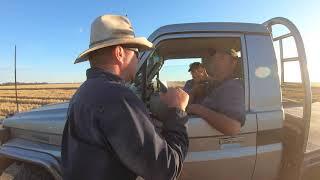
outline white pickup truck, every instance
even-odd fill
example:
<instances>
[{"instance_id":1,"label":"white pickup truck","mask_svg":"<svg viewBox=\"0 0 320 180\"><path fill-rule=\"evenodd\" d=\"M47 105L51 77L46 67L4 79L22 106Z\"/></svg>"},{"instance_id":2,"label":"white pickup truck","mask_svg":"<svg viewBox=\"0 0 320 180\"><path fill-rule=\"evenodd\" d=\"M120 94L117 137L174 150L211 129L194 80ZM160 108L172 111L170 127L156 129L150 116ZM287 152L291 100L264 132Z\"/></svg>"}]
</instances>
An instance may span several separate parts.
<instances>
[{"instance_id":1,"label":"white pickup truck","mask_svg":"<svg viewBox=\"0 0 320 180\"><path fill-rule=\"evenodd\" d=\"M213 128L199 117L190 116L188 132L190 140L189 151L181 174L179 179L220 180L264 180L281 179L285 180L312 179L320 179L316 169L320 169L320 151L315 148L310 151L308 145L308 138L311 110L311 90L304 47L301 36L295 25L285 18L274 18L262 24L236 23L199 23L177 24L165 26L158 29L148 38L155 46L155 48L142 54L136 81L131 88L138 94L150 109L151 114L161 112L157 97L159 86L153 79L168 77L174 70L177 77L178 69L165 70L166 64L176 62L182 64L197 61L206 64L204 57L209 49L233 48L238 52L240 59L237 69L237 78L241 79L245 92L245 123L238 135L234 136L225 136ZM68 103L44 106L27 112L19 113L5 119L0 134L1 143L0 150L0 168L2 172L2 178L47 179L61 179L60 154L60 148L63 129L65 122ZM285 85L285 64L295 61L300 68L301 77L304 95L304 99L298 114L294 104L282 97L282 90ZM291 38L295 41L297 57L284 57L284 42L287 38ZM273 25L281 25L287 28L288 33L277 37L273 36Z\"/></svg>"}]
</instances>

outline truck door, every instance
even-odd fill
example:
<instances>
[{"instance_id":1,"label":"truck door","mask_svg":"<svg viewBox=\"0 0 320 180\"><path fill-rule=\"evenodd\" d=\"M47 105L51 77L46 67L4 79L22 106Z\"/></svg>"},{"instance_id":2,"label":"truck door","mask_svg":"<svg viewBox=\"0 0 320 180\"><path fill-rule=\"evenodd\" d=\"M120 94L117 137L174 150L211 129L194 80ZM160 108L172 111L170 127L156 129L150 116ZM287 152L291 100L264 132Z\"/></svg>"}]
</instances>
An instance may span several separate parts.
<instances>
[{"instance_id":1,"label":"truck door","mask_svg":"<svg viewBox=\"0 0 320 180\"><path fill-rule=\"evenodd\" d=\"M199 117L191 116L189 120L189 131L188 129L190 143L189 152L186 159L180 179L185 180L199 179L206 180L216 179L219 180L242 179L251 179L254 169L256 157L256 137L257 129L256 114L251 113L248 107L249 90L248 77L246 46L243 35L240 35L241 47L241 68L240 72L242 81L245 88L246 110L245 124L238 135L232 136L226 136L221 133L212 127L204 120Z\"/></svg>"},{"instance_id":2,"label":"truck door","mask_svg":"<svg viewBox=\"0 0 320 180\"><path fill-rule=\"evenodd\" d=\"M278 65L280 68L280 82L282 90L282 104L284 109L285 115L283 126L283 135L282 142L284 147L280 175L280 179L301 179L303 168L303 162L304 154L308 147L308 141L311 111L311 102L312 104L311 90L306 57L304 46L301 35L295 25L285 18L274 18L264 23L264 25L268 28L272 35L272 39L274 43L275 51L278 52ZM295 74L298 74L299 79L301 82L296 83L288 82ZM287 32L278 36L275 34L283 32ZM278 30L281 28L286 28L284 29Z\"/></svg>"},{"instance_id":3,"label":"truck door","mask_svg":"<svg viewBox=\"0 0 320 180\"><path fill-rule=\"evenodd\" d=\"M154 41L156 55L163 58L149 56L148 63L141 64L142 69L144 67L147 74L146 76L141 75L147 82L154 78L155 74L164 82L168 82L169 87L168 78L178 78L175 83L183 81L179 77L185 76L176 73L182 72L188 74L189 63L185 64L186 68L182 71L177 67L184 60L190 58L197 58L201 60L203 50L222 46L238 44L236 48L240 50L241 58L240 65L242 68L240 73L245 91L245 123L238 135L234 136L226 136L221 133L209 125L206 121L199 117L190 115L188 128L189 140L189 149L180 178L184 180L195 179L208 180L215 179L219 180L242 179L251 179L254 170L256 158L256 147L257 123L256 114L249 111L249 94L248 71L246 49L244 35L239 33L203 33L183 34L179 33L162 36ZM156 69L163 66L158 74L150 72L148 66L153 63L161 65L151 69ZM154 63L162 58L164 63ZM171 64L175 65L166 70L164 69ZM155 108L160 113L159 106ZM148 91L142 94L148 94ZM176 59L180 59L178 63ZM146 54L142 56L147 56L147 52ZM163 74L165 72L168 74ZM165 77L168 79L163 79Z\"/></svg>"}]
</instances>

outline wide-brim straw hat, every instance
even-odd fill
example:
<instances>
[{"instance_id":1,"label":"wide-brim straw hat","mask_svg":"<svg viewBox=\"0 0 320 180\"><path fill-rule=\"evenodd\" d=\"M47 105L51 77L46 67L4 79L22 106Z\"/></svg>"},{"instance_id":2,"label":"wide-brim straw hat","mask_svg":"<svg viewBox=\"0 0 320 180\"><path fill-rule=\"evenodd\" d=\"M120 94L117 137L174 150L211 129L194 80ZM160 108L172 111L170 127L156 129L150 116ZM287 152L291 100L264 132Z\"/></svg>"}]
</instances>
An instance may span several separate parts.
<instances>
[{"instance_id":1,"label":"wide-brim straw hat","mask_svg":"<svg viewBox=\"0 0 320 180\"><path fill-rule=\"evenodd\" d=\"M131 47L138 48L140 52L152 48L153 44L144 37L136 37L132 26L128 18L124 16L114 15L104 15L95 19L91 26L90 44L88 49L83 52L76 58L75 63L83 62L88 60L88 55L92 52L97 50L103 48L116 45L127 45Z\"/></svg>"}]
</instances>

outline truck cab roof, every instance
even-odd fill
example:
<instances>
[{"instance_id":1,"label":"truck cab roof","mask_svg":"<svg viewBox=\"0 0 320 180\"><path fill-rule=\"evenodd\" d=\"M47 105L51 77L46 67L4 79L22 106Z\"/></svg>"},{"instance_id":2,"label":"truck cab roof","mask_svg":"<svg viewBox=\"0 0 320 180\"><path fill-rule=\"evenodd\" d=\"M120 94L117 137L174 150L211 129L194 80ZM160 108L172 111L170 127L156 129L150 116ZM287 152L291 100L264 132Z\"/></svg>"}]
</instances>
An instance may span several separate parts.
<instances>
[{"instance_id":1,"label":"truck cab roof","mask_svg":"<svg viewBox=\"0 0 320 180\"><path fill-rule=\"evenodd\" d=\"M246 23L224 22L202 22L198 23L193 23L175 24L163 26L159 28L150 35L148 39L152 42L153 41L158 37L162 36L163 35L179 33L198 33L213 32L230 33L261 34L268 35L269 33L268 29L263 25L262 24Z\"/></svg>"}]
</instances>

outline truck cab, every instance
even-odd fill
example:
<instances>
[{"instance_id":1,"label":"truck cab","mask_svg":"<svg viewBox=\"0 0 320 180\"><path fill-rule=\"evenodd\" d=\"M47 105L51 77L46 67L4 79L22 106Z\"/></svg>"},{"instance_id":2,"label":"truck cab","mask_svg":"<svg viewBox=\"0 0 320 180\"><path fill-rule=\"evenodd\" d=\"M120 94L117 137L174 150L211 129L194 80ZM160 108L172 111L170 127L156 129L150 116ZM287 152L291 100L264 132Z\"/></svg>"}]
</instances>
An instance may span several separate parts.
<instances>
[{"instance_id":1,"label":"truck cab","mask_svg":"<svg viewBox=\"0 0 320 180\"><path fill-rule=\"evenodd\" d=\"M221 180L234 179L252 180L271 179L301 179L305 171L305 154L307 147L311 110L311 93L307 67L306 57L301 36L294 24L284 18L274 18L262 24L240 23L198 23L178 24L163 26L150 35L149 40L155 45L153 49L142 54L135 82L129 86L145 103L150 110L155 126L161 128L161 115L166 109L159 100L160 85L156 78L166 82L168 87L182 87L188 78L187 66L193 62L200 62L207 65L206 57L212 50L227 49L235 49L239 57L234 77L240 80L244 88L245 110L245 122L239 134L232 136L226 136L211 126L203 118L193 115L189 115L188 131L189 139L189 150L179 179L217 179ZM1 132L1 143L0 152L3 170L15 164L31 165L40 167L55 179L61 179L60 156L60 148L63 128L65 123L68 103L42 107L28 112L19 113L4 120L3 128ZM291 104L283 98L282 91L285 85L284 78L284 63L289 62L298 62L301 74L304 99L299 115L295 114ZM294 38L298 57L283 58L283 40L290 37ZM288 29L289 33L274 38L272 31L274 25L282 25ZM278 51L274 45L274 42L279 42ZM174 82L166 81L169 79L179 79ZM277 58L276 52L280 52L280 58ZM308 167L312 168L317 165L314 163ZM174 68L178 65L183 68Z\"/></svg>"}]
</instances>

